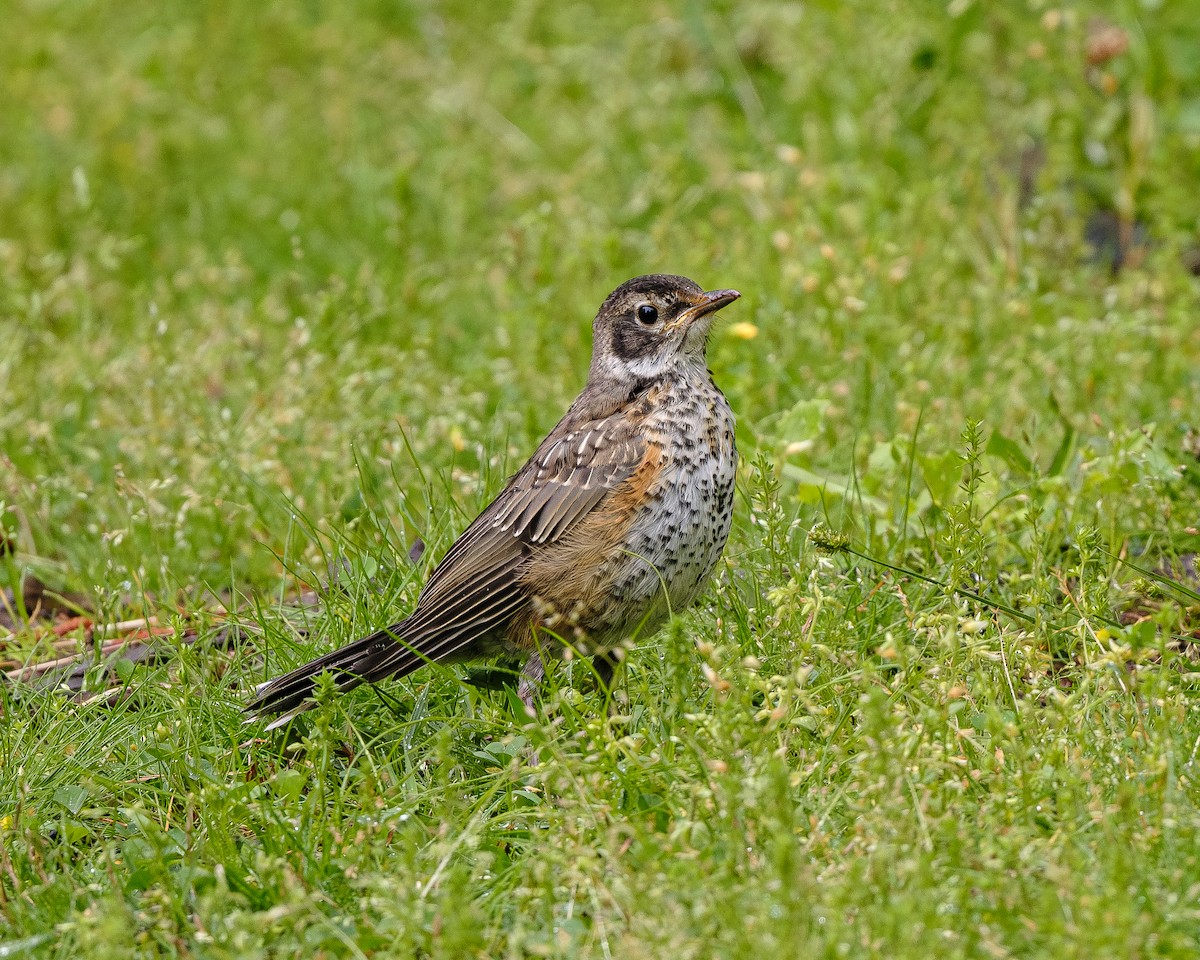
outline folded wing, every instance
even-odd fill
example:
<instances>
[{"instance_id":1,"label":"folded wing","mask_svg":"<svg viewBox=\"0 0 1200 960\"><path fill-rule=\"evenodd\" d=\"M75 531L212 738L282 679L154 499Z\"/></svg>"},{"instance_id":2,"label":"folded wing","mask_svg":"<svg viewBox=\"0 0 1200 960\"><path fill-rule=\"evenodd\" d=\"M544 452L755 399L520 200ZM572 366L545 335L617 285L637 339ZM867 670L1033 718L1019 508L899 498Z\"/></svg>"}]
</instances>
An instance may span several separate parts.
<instances>
[{"instance_id":1,"label":"folded wing","mask_svg":"<svg viewBox=\"0 0 1200 960\"><path fill-rule=\"evenodd\" d=\"M339 689L348 690L364 682L408 674L428 662L479 655L479 647L503 635L513 618L526 612L531 599L520 579L531 550L562 538L639 468L648 446L628 418L614 414L589 420L568 415L496 498L459 537L430 576L411 617L330 653L262 686L247 709L255 714L287 712L272 728L304 709L316 676L332 671Z\"/></svg>"}]
</instances>

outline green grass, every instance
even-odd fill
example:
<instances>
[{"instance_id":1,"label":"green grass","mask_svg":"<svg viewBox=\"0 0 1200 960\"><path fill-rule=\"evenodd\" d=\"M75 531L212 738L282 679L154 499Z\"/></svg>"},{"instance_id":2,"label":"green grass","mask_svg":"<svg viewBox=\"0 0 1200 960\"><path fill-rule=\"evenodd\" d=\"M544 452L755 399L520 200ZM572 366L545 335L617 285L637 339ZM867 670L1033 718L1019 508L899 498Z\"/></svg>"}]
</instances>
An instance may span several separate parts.
<instances>
[{"instance_id":1,"label":"green grass","mask_svg":"<svg viewBox=\"0 0 1200 960\"><path fill-rule=\"evenodd\" d=\"M1196 3L766 3L16 3L5 10L0 105L0 530L16 545L0 572L11 589L25 570L89 596L102 622L151 614L201 636L166 664L119 668L129 696L116 705L0 686L0 955L51 957L1194 957L1200 948L1200 725L1193 648L1200 489L1188 434L1200 411L1198 285L1180 261L1200 240L1200 57ZM623 279L660 270L743 291L729 318L758 326L751 341L719 326L709 359L739 418L740 499L727 557L706 599L630 656L618 715L607 717L582 666L558 665L537 723L445 668L325 705L274 738L242 725L241 705L253 683L390 621L411 607L425 572L553 423L584 381L594 308ZM1146 232L1134 264L1114 275L1082 242L1095 211L1111 210ZM211 649L217 603L237 609L249 635L228 654ZM1099 14L1126 31L1128 50L1089 68ZM45 641L23 627L0 641L7 659L45 657ZM312 586L323 603L297 609L296 593ZM417 567L406 556L417 536L430 546ZM325 591L331 565L352 571Z\"/></svg>"}]
</instances>

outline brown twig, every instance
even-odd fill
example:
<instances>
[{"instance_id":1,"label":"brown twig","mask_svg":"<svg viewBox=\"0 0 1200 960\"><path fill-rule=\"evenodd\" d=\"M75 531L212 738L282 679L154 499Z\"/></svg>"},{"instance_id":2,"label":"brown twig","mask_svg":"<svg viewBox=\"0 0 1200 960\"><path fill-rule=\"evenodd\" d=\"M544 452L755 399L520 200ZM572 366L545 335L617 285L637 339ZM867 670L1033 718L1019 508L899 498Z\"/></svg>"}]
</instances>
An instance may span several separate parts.
<instances>
[{"instance_id":1,"label":"brown twig","mask_svg":"<svg viewBox=\"0 0 1200 960\"><path fill-rule=\"evenodd\" d=\"M69 666L79 661L81 655L77 654L21 667L11 670L5 671L5 677L14 682L26 682L57 668ZM107 656L119 650L130 642L128 638L120 638L103 644L101 648L101 656Z\"/></svg>"}]
</instances>

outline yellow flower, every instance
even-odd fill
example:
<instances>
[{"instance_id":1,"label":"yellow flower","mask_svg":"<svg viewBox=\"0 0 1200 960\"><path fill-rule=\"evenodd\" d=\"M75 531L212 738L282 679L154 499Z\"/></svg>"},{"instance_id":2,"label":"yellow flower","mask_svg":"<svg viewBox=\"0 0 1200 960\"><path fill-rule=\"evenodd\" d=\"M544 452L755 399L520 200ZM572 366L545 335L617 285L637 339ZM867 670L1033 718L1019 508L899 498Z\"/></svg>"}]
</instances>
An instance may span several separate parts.
<instances>
[{"instance_id":1,"label":"yellow flower","mask_svg":"<svg viewBox=\"0 0 1200 960\"><path fill-rule=\"evenodd\" d=\"M757 326L752 323L743 321L732 324L729 329L729 333L734 337L745 340L751 340L757 337L759 331Z\"/></svg>"}]
</instances>

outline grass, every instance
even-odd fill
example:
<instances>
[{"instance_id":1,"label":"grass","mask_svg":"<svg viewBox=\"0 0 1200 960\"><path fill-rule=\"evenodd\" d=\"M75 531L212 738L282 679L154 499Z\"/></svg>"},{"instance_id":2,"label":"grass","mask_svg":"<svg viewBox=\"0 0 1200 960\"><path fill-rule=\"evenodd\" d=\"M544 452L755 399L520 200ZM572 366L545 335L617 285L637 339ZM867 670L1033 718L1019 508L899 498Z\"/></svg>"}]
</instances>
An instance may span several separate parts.
<instances>
[{"instance_id":1,"label":"grass","mask_svg":"<svg viewBox=\"0 0 1200 960\"><path fill-rule=\"evenodd\" d=\"M167 663L117 666L127 697L115 705L7 684L0 690L0 955L50 957L1194 956L1200 947L1200 721L1195 710L1196 550L1197 281L1182 264L1200 235L1200 65L1193 4L771 4L18 3L7 9L0 106L0 515L0 577L18 594L23 572L87 596L99 623L149 615L200 635ZM409 610L427 569L557 418L584 380L593 310L620 280L657 270L743 291L728 323L715 334L710 363L739 416L740 501L727 557L707 598L631 655L616 716L605 716L582 666L558 665L538 721L527 724L504 692L478 691L447 668L324 705L275 738L241 725L251 685ZM1082 239L1100 213L1137 238L1118 273ZM0 639L6 660L46 657L45 631L18 624ZM228 652L214 650L218 603L236 610L246 636Z\"/></svg>"}]
</instances>

